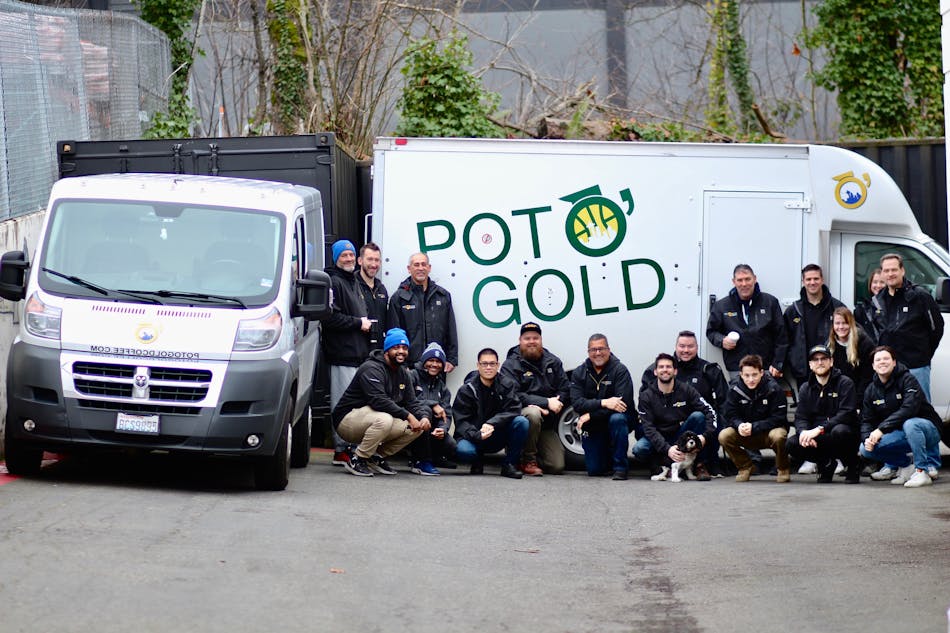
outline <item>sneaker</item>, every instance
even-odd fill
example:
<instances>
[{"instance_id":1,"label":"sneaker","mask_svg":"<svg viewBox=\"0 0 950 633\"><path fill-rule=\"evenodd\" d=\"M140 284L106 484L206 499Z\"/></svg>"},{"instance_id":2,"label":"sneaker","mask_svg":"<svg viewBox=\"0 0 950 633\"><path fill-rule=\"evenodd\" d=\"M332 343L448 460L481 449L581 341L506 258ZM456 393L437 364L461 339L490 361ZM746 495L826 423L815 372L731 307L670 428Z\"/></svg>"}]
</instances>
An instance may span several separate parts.
<instances>
[{"instance_id":1,"label":"sneaker","mask_svg":"<svg viewBox=\"0 0 950 633\"><path fill-rule=\"evenodd\" d=\"M441 474L430 462L424 461L417 461L412 464L411 468L411 472L419 475L428 476L438 476Z\"/></svg>"},{"instance_id":2,"label":"sneaker","mask_svg":"<svg viewBox=\"0 0 950 633\"><path fill-rule=\"evenodd\" d=\"M915 469L914 472L904 484L904 487L911 488L921 487L934 484L927 471Z\"/></svg>"},{"instance_id":3,"label":"sneaker","mask_svg":"<svg viewBox=\"0 0 950 633\"><path fill-rule=\"evenodd\" d=\"M836 466L834 471L834 475L838 475L843 476L845 473L845 467L842 461L839 458L836 462Z\"/></svg>"},{"instance_id":4,"label":"sneaker","mask_svg":"<svg viewBox=\"0 0 950 633\"><path fill-rule=\"evenodd\" d=\"M500 475L504 477L515 479L521 479L524 474L513 465L508 463L504 463L501 468Z\"/></svg>"},{"instance_id":5,"label":"sneaker","mask_svg":"<svg viewBox=\"0 0 950 633\"><path fill-rule=\"evenodd\" d=\"M375 473L386 475L396 475L397 473L382 456L375 454L368 462L369 468Z\"/></svg>"},{"instance_id":6,"label":"sneaker","mask_svg":"<svg viewBox=\"0 0 950 633\"><path fill-rule=\"evenodd\" d=\"M845 479L845 483L850 484L856 484L860 483L861 472L860 463L854 463L846 468Z\"/></svg>"},{"instance_id":7,"label":"sneaker","mask_svg":"<svg viewBox=\"0 0 950 633\"><path fill-rule=\"evenodd\" d=\"M435 465L439 468L449 469L452 470L457 469L457 464L451 461L443 455L439 457L435 460Z\"/></svg>"},{"instance_id":8,"label":"sneaker","mask_svg":"<svg viewBox=\"0 0 950 633\"><path fill-rule=\"evenodd\" d=\"M936 480L939 476L939 471L935 466L931 466L927 468L927 473L931 480Z\"/></svg>"},{"instance_id":9,"label":"sneaker","mask_svg":"<svg viewBox=\"0 0 950 633\"><path fill-rule=\"evenodd\" d=\"M628 479L628 472L625 470L613 470L612 480L619 481L624 481Z\"/></svg>"},{"instance_id":10,"label":"sneaker","mask_svg":"<svg viewBox=\"0 0 950 633\"><path fill-rule=\"evenodd\" d=\"M339 451L334 453L332 461L332 465L339 466L344 466L349 463L352 457L348 451Z\"/></svg>"},{"instance_id":11,"label":"sneaker","mask_svg":"<svg viewBox=\"0 0 950 633\"><path fill-rule=\"evenodd\" d=\"M898 469L889 465L885 464L881 469L870 474L870 476L873 480L882 481L894 479L898 473Z\"/></svg>"},{"instance_id":12,"label":"sneaker","mask_svg":"<svg viewBox=\"0 0 950 633\"><path fill-rule=\"evenodd\" d=\"M704 463L699 462L694 465L694 474L697 481L710 481L712 477L709 471Z\"/></svg>"},{"instance_id":13,"label":"sneaker","mask_svg":"<svg viewBox=\"0 0 950 633\"><path fill-rule=\"evenodd\" d=\"M905 467L900 468L897 472L896 477L889 482L893 485L900 485L904 484L910 480L916 470L915 466L913 463Z\"/></svg>"},{"instance_id":14,"label":"sneaker","mask_svg":"<svg viewBox=\"0 0 950 633\"><path fill-rule=\"evenodd\" d=\"M354 454L350 459L345 461L343 465L345 469L353 475L365 477L372 477L373 473L370 469L366 460Z\"/></svg>"},{"instance_id":15,"label":"sneaker","mask_svg":"<svg viewBox=\"0 0 950 633\"><path fill-rule=\"evenodd\" d=\"M813 474L817 474L818 470L816 462L806 461L805 460L799 468L797 472L802 475Z\"/></svg>"},{"instance_id":16,"label":"sneaker","mask_svg":"<svg viewBox=\"0 0 950 633\"><path fill-rule=\"evenodd\" d=\"M532 460L530 461L522 462L520 470L522 471L524 475L533 476L543 476L543 471L539 466L537 462Z\"/></svg>"}]
</instances>

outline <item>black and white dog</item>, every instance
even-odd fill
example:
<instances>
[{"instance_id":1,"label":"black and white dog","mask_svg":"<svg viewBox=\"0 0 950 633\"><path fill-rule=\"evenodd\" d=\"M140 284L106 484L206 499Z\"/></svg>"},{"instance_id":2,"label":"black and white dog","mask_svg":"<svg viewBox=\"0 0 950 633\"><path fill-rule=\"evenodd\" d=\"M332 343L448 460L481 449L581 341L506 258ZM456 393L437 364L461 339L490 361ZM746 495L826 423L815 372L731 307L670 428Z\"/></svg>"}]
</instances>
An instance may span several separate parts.
<instances>
[{"instance_id":1,"label":"black and white dog","mask_svg":"<svg viewBox=\"0 0 950 633\"><path fill-rule=\"evenodd\" d=\"M688 474L702 446L701 440L697 434L691 431L686 431L677 438L676 445L680 452L685 453L685 459L681 462L674 462L671 467L662 466L662 472L650 478L654 481L662 481L669 480L674 482L678 482L689 479Z\"/></svg>"}]
</instances>

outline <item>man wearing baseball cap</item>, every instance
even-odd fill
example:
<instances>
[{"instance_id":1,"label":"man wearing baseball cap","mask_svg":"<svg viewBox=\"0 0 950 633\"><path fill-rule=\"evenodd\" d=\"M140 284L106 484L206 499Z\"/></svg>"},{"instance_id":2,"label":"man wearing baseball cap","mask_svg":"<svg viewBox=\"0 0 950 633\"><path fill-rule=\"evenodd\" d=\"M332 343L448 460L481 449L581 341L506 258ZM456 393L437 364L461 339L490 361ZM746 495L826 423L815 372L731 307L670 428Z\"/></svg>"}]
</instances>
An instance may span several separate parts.
<instances>
[{"instance_id":1,"label":"man wearing baseball cap","mask_svg":"<svg viewBox=\"0 0 950 633\"><path fill-rule=\"evenodd\" d=\"M406 446L431 427L426 407L416 399L410 375L405 365L409 348L409 340L404 330L393 328L386 333L382 350L373 350L369 359L362 363L332 412L332 421L335 429L344 440L357 445L351 458L343 465L351 474L366 477L374 474L393 475L397 474L385 459Z\"/></svg>"},{"instance_id":2,"label":"man wearing baseball cap","mask_svg":"<svg viewBox=\"0 0 950 633\"><path fill-rule=\"evenodd\" d=\"M526 322L520 328L519 344L510 348L500 372L516 385L516 392L522 407L521 414L529 420L528 436L523 450L521 469L525 475L539 476L546 472L550 474L562 474L565 467L564 449L557 435L558 418L564 408L570 404L570 384L560 359L543 346L540 325L534 322Z\"/></svg>"},{"instance_id":3,"label":"man wearing baseball cap","mask_svg":"<svg viewBox=\"0 0 950 633\"><path fill-rule=\"evenodd\" d=\"M351 241L343 239L334 242L331 249L333 264L324 270L330 276L333 297L331 314L322 322L323 332L322 340L324 356L329 367L330 387L330 408L334 408L356 373L357 369L368 357L370 349L369 334L372 323L369 319L365 302L358 292L354 276L356 265L356 249ZM334 465L344 465L350 458L351 447L334 432Z\"/></svg>"},{"instance_id":4,"label":"man wearing baseball cap","mask_svg":"<svg viewBox=\"0 0 950 633\"><path fill-rule=\"evenodd\" d=\"M786 447L789 455L818 464L817 483L832 483L838 458L846 466L846 483L860 483L860 468L857 450L859 430L856 408L858 402L853 381L833 366L832 354L827 346L819 344L811 347L808 353L809 377L800 387L795 418L796 435L788 437Z\"/></svg>"}]
</instances>

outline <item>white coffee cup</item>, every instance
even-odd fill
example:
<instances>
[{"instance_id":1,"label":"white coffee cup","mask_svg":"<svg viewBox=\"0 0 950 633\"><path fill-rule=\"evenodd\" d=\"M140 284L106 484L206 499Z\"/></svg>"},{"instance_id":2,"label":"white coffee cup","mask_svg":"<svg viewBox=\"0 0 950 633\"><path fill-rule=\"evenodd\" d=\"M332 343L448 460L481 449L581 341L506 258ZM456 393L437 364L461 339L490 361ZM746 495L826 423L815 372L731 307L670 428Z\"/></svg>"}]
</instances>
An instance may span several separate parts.
<instances>
[{"instance_id":1,"label":"white coffee cup","mask_svg":"<svg viewBox=\"0 0 950 633\"><path fill-rule=\"evenodd\" d=\"M736 331L731 331L725 336L731 340L735 342L737 342L740 338L740 334Z\"/></svg>"}]
</instances>

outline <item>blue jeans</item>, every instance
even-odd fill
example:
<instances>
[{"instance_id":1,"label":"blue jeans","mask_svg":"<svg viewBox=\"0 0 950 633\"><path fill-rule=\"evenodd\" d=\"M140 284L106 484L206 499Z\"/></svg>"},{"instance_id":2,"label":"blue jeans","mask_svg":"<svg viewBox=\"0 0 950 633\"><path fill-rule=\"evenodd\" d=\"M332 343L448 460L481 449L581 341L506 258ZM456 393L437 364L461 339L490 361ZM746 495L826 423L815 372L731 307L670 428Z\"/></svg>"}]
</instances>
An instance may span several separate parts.
<instances>
[{"instance_id":1,"label":"blue jeans","mask_svg":"<svg viewBox=\"0 0 950 633\"><path fill-rule=\"evenodd\" d=\"M902 430L897 430L884 434L879 442L872 451L867 451L862 442L860 452L863 457L888 464L899 468L910 465L911 461L907 455L908 451L913 454L913 462L918 469L926 470L930 467L939 468L941 464L939 445L940 441L940 434L936 427L928 420L921 418L911 418L904 422Z\"/></svg>"},{"instance_id":2,"label":"blue jeans","mask_svg":"<svg viewBox=\"0 0 950 633\"><path fill-rule=\"evenodd\" d=\"M706 430L706 419L704 413L697 411L693 411L681 425L676 434L671 438L666 439L675 444L675 440L686 431L691 431L699 435L703 435ZM632 451L636 459L645 464L649 464L655 450L652 444L647 437L642 437L636 443ZM665 461L666 455L662 455L661 458Z\"/></svg>"},{"instance_id":3,"label":"blue jeans","mask_svg":"<svg viewBox=\"0 0 950 633\"><path fill-rule=\"evenodd\" d=\"M910 373L917 379L928 402L931 402L930 382L931 366L927 364L926 366L909 369Z\"/></svg>"},{"instance_id":4,"label":"blue jeans","mask_svg":"<svg viewBox=\"0 0 950 633\"><path fill-rule=\"evenodd\" d=\"M507 424L496 426L491 436L477 443L464 439L459 439L456 454L457 460L463 463L472 463L478 461L483 454L497 452L504 449L506 453L504 463L514 465L519 463L528 433L529 425L528 419L524 416L518 415Z\"/></svg>"},{"instance_id":5,"label":"blue jeans","mask_svg":"<svg viewBox=\"0 0 950 633\"><path fill-rule=\"evenodd\" d=\"M585 464L588 475L600 475L612 471L628 471L627 453L629 446L627 415L623 413L612 413L609 418L607 431L597 430L593 432L584 432L582 436Z\"/></svg>"}]
</instances>

